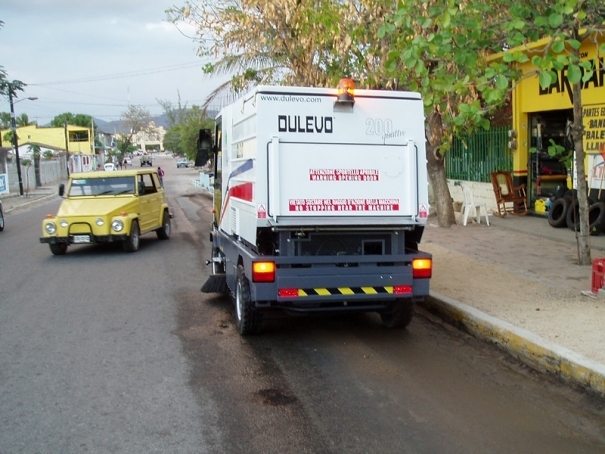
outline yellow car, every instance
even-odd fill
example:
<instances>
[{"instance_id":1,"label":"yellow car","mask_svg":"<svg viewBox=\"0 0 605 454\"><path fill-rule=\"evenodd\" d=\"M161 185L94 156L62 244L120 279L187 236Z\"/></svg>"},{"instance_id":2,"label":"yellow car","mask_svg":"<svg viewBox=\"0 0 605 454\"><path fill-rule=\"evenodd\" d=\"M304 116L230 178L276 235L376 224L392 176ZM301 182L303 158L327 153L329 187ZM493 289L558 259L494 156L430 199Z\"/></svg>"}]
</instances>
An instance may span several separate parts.
<instances>
[{"instance_id":1,"label":"yellow car","mask_svg":"<svg viewBox=\"0 0 605 454\"><path fill-rule=\"evenodd\" d=\"M64 198L57 215L49 215L42 223L42 232L41 243L48 243L51 251L55 255L61 255L66 253L68 246L75 244L118 242L122 243L123 249L128 252L135 252L139 249L140 235L155 231L159 239L168 239L171 233L170 212L156 169L134 170L102 171L72 174L66 188L62 183L59 187L59 195Z\"/></svg>"}]
</instances>

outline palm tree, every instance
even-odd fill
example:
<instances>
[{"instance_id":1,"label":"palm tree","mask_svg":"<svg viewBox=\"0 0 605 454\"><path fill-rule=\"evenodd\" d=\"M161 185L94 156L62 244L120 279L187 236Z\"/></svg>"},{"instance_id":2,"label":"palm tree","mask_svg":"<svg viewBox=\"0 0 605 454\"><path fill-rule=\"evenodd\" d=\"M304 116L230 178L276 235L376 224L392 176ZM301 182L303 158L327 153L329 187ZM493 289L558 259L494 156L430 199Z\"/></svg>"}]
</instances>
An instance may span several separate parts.
<instances>
[{"instance_id":1,"label":"palm tree","mask_svg":"<svg viewBox=\"0 0 605 454\"><path fill-rule=\"evenodd\" d=\"M35 178L35 187L41 187L40 164L41 149L38 144L34 144L29 146L29 150L32 154L34 164Z\"/></svg>"},{"instance_id":2,"label":"palm tree","mask_svg":"<svg viewBox=\"0 0 605 454\"><path fill-rule=\"evenodd\" d=\"M32 121L30 121L28 115L24 113L23 113L15 118L16 124L18 127L22 127L36 124L36 122Z\"/></svg>"}]
</instances>

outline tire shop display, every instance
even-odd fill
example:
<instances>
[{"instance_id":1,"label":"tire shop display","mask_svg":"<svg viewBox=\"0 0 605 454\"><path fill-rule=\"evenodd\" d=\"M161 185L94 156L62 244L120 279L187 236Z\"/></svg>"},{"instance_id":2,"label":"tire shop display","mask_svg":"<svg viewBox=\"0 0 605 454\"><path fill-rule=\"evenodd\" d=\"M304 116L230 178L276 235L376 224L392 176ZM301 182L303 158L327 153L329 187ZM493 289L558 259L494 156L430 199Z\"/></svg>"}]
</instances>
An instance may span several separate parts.
<instances>
[{"instance_id":1,"label":"tire shop display","mask_svg":"<svg viewBox=\"0 0 605 454\"><path fill-rule=\"evenodd\" d=\"M548 213L548 221L551 226L555 228L567 227L573 231L577 231L579 224L579 202L574 191L568 191L565 195L554 200ZM599 235L605 231L605 202L601 201L596 202L590 197L588 197L589 213L588 212L589 222L589 234L594 236Z\"/></svg>"}]
</instances>

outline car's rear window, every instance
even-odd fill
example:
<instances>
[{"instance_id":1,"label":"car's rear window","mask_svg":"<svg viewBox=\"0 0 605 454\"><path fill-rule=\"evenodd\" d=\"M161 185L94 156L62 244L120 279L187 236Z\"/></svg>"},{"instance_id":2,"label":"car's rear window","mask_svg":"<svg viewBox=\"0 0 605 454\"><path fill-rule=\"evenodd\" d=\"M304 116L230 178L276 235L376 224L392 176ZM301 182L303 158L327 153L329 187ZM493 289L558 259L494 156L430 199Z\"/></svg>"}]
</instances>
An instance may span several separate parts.
<instances>
[{"instance_id":1,"label":"car's rear window","mask_svg":"<svg viewBox=\"0 0 605 454\"><path fill-rule=\"evenodd\" d=\"M108 195L135 194L135 176L120 177L88 178L76 179L72 180L68 195L71 197L86 196Z\"/></svg>"}]
</instances>

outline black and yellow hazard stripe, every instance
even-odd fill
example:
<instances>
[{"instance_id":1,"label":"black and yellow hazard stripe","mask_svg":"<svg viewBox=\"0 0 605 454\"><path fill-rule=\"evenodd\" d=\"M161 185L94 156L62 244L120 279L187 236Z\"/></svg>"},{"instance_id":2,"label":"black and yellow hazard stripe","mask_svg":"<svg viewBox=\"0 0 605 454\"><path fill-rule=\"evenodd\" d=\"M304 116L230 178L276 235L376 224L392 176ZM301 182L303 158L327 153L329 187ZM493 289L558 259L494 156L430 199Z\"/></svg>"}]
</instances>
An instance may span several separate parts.
<instances>
[{"instance_id":1,"label":"black and yellow hazard stripe","mask_svg":"<svg viewBox=\"0 0 605 454\"><path fill-rule=\"evenodd\" d=\"M318 288L298 289L298 297L315 296L320 296L363 295L389 294L393 294L393 286L380 286L378 287L350 287L328 288Z\"/></svg>"}]
</instances>

